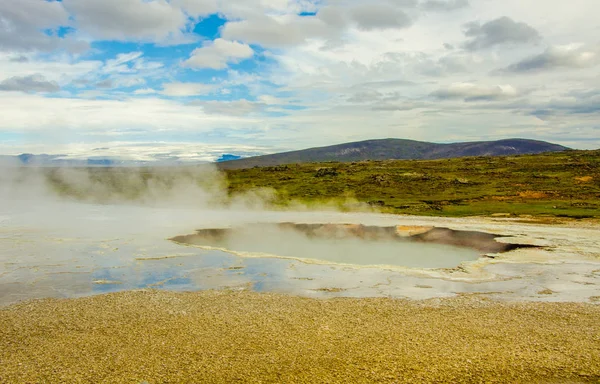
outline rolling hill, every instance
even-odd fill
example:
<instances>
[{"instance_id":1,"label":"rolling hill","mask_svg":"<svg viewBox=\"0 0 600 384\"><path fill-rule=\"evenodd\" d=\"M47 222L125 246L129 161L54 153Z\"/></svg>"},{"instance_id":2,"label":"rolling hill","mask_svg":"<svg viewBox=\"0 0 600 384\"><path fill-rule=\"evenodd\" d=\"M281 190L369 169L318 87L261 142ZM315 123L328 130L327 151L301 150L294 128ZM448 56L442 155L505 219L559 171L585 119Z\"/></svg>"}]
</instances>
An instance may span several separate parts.
<instances>
[{"instance_id":1,"label":"rolling hill","mask_svg":"<svg viewBox=\"0 0 600 384\"><path fill-rule=\"evenodd\" d=\"M494 141L468 142L441 144L401 139L377 139L308 149L253 157L242 159L222 162L217 165L223 169L236 169L299 163L336 161L345 162L372 160L406 159L427 160L473 156L496 156L530 154L564 151L570 148L542 141L523 139L510 139Z\"/></svg>"}]
</instances>

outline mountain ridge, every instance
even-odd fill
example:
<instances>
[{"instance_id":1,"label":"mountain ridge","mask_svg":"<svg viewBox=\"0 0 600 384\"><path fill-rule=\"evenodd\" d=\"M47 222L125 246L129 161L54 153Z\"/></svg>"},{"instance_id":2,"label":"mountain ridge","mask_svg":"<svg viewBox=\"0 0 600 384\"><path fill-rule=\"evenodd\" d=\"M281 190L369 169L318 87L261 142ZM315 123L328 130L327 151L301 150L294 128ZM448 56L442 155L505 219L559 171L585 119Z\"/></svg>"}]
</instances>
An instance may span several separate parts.
<instances>
[{"instance_id":1,"label":"mountain ridge","mask_svg":"<svg viewBox=\"0 0 600 384\"><path fill-rule=\"evenodd\" d=\"M474 156L492 156L533 154L569 150L570 148L548 142L525 139L506 139L494 141L461 142L453 143L435 143L391 138L389 139L373 139L271 154L240 158L234 154L222 154L214 163L220 169L235 169L301 163L338 161L343 162L396 159L401 160L428 160ZM32 154L24 153L16 156L0 155L0 165L5 166L94 167L169 166L204 164L209 163L204 161L186 161L176 158L151 161L127 160L114 157L92 156L86 158L70 159L65 155Z\"/></svg>"},{"instance_id":2,"label":"mountain ridge","mask_svg":"<svg viewBox=\"0 0 600 384\"><path fill-rule=\"evenodd\" d=\"M488 141L446 143L442 144L404 139L387 138L367 140L279 153L221 162L217 165L222 169L234 169L280 165L298 163L338 161L343 162L374 160L428 160L476 156L497 156L531 154L569 150L570 148L544 141L516 138Z\"/></svg>"}]
</instances>

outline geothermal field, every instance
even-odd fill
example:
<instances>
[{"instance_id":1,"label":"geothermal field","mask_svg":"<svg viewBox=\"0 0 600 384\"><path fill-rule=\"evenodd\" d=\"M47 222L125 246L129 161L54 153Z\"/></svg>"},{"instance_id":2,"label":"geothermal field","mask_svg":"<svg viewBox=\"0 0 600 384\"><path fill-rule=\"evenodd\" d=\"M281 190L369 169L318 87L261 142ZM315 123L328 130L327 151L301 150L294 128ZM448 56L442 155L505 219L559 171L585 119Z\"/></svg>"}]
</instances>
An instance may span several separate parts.
<instances>
[{"instance_id":1,"label":"geothermal field","mask_svg":"<svg viewBox=\"0 0 600 384\"><path fill-rule=\"evenodd\" d=\"M600 383L600 16L600 0L0 0L0 384L335 383Z\"/></svg>"},{"instance_id":2,"label":"geothermal field","mask_svg":"<svg viewBox=\"0 0 600 384\"><path fill-rule=\"evenodd\" d=\"M152 185L129 201L96 183L85 171L63 171L58 194L55 181L43 173L14 169L4 175L0 219L0 382L227 382L236 381L297 382L497 381L584 382L600 379L600 227L595 221L552 221L505 217L448 218L393 215L374 212L339 212L330 207L275 209L261 202L258 194L242 196L224 203L217 171L205 174L208 188L186 181ZM86 192L87 199L64 193L76 187ZM129 178L130 186L140 182Z\"/></svg>"}]
</instances>

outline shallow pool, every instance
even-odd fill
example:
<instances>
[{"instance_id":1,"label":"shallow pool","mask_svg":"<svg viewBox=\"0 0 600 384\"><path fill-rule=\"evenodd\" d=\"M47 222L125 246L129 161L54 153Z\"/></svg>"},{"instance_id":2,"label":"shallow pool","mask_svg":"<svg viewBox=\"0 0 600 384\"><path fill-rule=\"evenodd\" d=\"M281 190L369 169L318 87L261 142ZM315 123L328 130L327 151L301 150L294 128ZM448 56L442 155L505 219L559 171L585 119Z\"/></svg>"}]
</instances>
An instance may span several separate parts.
<instances>
[{"instance_id":1,"label":"shallow pool","mask_svg":"<svg viewBox=\"0 0 600 384\"><path fill-rule=\"evenodd\" d=\"M174 241L184 244L215 248L241 256L252 257L269 257L292 258L308 263L353 265L364 266L394 266L412 268L450 268L455 267L466 261L472 261L478 259L481 253L472 248L422 242L413 242L392 233L382 226L378 232L371 227L324 224L315 228L288 223L280 224L256 224L229 228L201 230L193 235L175 237ZM363 228L370 228L369 232Z\"/></svg>"}]
</instances>

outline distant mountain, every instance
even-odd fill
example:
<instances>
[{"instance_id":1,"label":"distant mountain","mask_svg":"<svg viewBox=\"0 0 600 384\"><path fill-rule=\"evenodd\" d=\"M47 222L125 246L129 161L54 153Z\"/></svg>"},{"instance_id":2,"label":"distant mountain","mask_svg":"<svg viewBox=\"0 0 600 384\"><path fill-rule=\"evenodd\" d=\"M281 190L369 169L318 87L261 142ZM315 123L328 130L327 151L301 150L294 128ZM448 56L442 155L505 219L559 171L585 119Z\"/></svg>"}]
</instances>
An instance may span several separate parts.
<instances>
[{"instance_id":1,"label":"distant mountain","mask_svg":"<svg viewBox=\"0 0 600 384\"><path fill-rule=\"evenodd\" d=\"M105 167L110 166L132 165L136 162L130 162L117 159L98 157L92 157L85 159L69 159L64 155L53 155L41 154L37 155L33 154L22 154L17 156L0 156L0 166L74 166Z\"/></svg>"},{"instance_id":2,"label":"distant mountain","mask_svg":"<svg viewBox=\"0 0 600 384\"><path fill-rule=\"evenodd\" d=\"M216 162L223 162L228 161L237 160L242 158L242 156L235 155L231 154L223 154L221 157L216 160Z\"/></svg>"},{"instance_id":3,"label":"distant mountain","mask_svg":"<svg viewBox=\"0 0 600 384\"><path fill-rule=\"evenodd\" d=\"M65 155L53 155L41 154L37 155L31 154L20 154L22 155L12 156L0 155L0 166L18 167L19 166L52 167L133 167L156 166L173 166L206 163L208 161L187 161L181 160L177 157L172 157L147 161L127 160L110 157L103 157L95 156L78 159L69 158Z\"/></svg>"},{"instance_id":4,"label":"distant mountain","mask_svg":"<svg viewBox=\"0 0 600 384\"><path fill-rule=\"evenodd\" d=\"M78 158L72 158L65 154L47 155L49 154L35 154L26 153L15 156L11 155L0 155L0 166L18 167L23 166L46 167L125 167L170 166L191 165L211 163L208 159L212 153L206 156L207 159L195 159L187 157L170 156L161 154L154 156L147 160L141 160L123 159L118 157L102 156L93 156ZM214 161L219 162L241 159L247 156L251 156L256 154L256 152L247 152L243 151L238 155L228 153L222 154Z\"/></svg>"},{"instance_id":5,"label":"distant mountain","mask_svg":"<svg viewBox=\"0 0 600 384\"><path fill-rule=\"evenodd\" d=\"M259 156L236 160L221 162L218 166L223 169L236 169L298 163L336 161L345 162L371 160L406 159L414 159L418 160L450 158L473 156L493 156L531 154L568 150L570 148L542 141L523 139L510 139L494 141L468 142L441 144L400 139L380 139L363 141L275 154Z\"/></svg>"},{"instance_id":6,"label":"distant mountain","mask_svg":"<svg viewBox=\"0 0 600 384\"><path fill-rule=\"evenodd\" d=\"M336 161L345 162L369 160L408 159L434 159L473 156L493 156L527 154L562 151L570 148L541 141L521 139L511 139L495 141L440 144L400 139L380 139L363 141L275 154L240 158L240 155L222 154L216 161L218 167L222 169L229 169L250 168L256 166L271 166L298 163ZM23 154L16 156L10 156L0 155L0 166L37 166L41 167L52 166L70 167L171 166L188 165L206 163L206 161L184 159L174 156L145 161L127 160L112 157L92 156L87 158L73 159L66 155L28 154Z\"/></svg>"}]
</instances>

